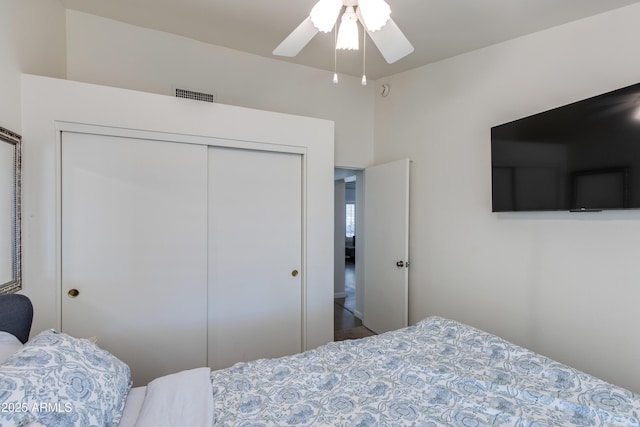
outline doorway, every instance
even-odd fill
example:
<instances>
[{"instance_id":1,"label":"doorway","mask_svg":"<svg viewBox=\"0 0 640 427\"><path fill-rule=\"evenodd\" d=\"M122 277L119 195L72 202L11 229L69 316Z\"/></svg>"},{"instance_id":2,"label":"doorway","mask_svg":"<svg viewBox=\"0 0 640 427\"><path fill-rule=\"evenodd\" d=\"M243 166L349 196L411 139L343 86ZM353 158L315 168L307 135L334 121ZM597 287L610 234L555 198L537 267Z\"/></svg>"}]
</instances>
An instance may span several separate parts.
<instances>
[{"instance_id":1,"label":"doorway","mask_svg":"<svg viewBox=\"0 0 640 427\"><path fill-rule=\"evenodd\" d=\"M334 336L335 340L358 338L374 334L362 325L363 281L362 257L359 257L358 236L362 229L363 219L363 171L351 169L335 169L334 174L335 193L334 268Z\"/></svg>"}]
</instances>

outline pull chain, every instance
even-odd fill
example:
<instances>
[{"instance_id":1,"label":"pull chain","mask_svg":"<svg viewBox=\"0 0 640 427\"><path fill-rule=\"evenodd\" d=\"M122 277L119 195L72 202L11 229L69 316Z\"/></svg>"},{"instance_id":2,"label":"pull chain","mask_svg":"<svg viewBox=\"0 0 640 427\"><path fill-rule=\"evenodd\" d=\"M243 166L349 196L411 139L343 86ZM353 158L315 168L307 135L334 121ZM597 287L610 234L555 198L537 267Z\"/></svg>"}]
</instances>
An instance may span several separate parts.
<instances>
[{"instance_id":1,"label":"pull chain","mask_svg":"<svg viewBox=\"0 0 640 427\"><path fill-rule=\"evenodd\" d=\"M337 65L337 22L334 26L334 67L333 84L338 84Z\"/></svg>"},{"instance_id":2,"label":"pull chain","mask_svg":"<svg viewBox=\"0 0 640 427\"><path fill-rule=\"evenodd\" d=\"M366 70L366 30L363 24L363 74L361 83L363 87L367 85Z\"/></svg>"}]
</instances>

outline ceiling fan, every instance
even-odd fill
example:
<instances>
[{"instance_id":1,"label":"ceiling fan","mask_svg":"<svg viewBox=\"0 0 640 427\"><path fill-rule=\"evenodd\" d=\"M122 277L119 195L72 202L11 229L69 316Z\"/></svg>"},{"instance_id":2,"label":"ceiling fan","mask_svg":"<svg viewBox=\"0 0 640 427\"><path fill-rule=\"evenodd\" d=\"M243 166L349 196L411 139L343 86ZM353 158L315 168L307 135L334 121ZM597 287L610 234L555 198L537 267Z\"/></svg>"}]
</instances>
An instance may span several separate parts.
<instances>
[{"instance_id":1,"label":"ceiling fan","mask_svg":"<svg viewBox=\"0 0 640 427\"><path fill-rule=\"evenodd\" d=\"M274 55L290 57L296 56L311 40L319 32L329 33L338 25L337 20L342 12L340 28L337 37L336 49L358 49L358 38L357 21L362 25L387 62L391 64L413 52L414 48L396 24L390 17L391 11L389 5L383 0L319 0L312 9L310 15L288 36L280 43L273 52Z\"/></svg>"}]
</instances>

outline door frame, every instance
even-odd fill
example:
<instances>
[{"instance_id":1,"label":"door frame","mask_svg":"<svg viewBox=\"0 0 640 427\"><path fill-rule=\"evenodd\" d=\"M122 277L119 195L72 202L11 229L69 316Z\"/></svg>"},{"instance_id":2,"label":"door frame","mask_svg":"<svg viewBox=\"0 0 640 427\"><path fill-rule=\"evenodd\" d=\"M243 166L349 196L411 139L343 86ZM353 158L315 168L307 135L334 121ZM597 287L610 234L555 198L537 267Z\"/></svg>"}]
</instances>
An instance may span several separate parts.
<instances>
[{"instance_id":1,"label":"door frame","mask_svg":"<svg viewBox=\"0 0 640 427\"><path fill-rule=\"evenodd\" d=\"M354 312L355 317L362 320L364 313L363 300L364 302L364 269L363 256L365 249L366 236L364 234L364 189L366 184L364 178L364 171L366 168L362 166L342 166L337 163L334 167L334 172L336 169L345 170L351 170L356 177L356 225L357 229L356 234L356 260L355 264L356 276L356 306Z\"/></svg>"},{"instance_id":2,"label":"door frame","mask_svg":"<svg viewBox=\"0 0 640 427\"><path fill-rule=\"evenodd\" d=\"M301 337L302 351L308 349L307 333L308 301L308 268L307 228L308 220L308 154L306 146L285 145L250 141L172 133L149 130L141 130L107 126L61 121L55 121L55 188L56 210L55 226L56 244L55 279L56 285L57 329L61 330L62 326L62 196L62 132L69 132L168 142L262 151L296 154L302 155L302 194L301 219L302 229L301 236L302 240L301 257Z\"/></svg>"}]
</instances>

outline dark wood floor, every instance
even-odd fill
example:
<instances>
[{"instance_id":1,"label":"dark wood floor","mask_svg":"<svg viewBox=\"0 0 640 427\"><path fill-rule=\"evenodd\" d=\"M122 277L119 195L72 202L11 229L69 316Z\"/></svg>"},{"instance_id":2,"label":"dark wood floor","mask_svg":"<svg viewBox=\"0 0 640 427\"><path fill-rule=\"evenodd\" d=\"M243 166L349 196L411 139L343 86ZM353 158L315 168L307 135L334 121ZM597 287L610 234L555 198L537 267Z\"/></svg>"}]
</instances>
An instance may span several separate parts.
<instances>
[{"instance_id":1,"label":"dark wood floor","mask_svg":"<svg viewBox=\"0 0 640 427\"><path fill-rule=\"evenodd\" d=\"M362 325L362 320L355 316L356 297L355 290L355 265L347 263L345 270L345 291L346 297L342 298L336 298L334 304L334 340L338 341L346 339L355 339L367 336L375 335L374 333Z\"/></svg>"},{"instance_id":2,"label":"dark wood floor","mask_svg":"<svg viewBox=\"0 0 640 427\"><path fill-rule=\"evenodd\" d=\"M336 299L334 306L334 330L336 331L350 329L357 327L362 326L362 321L358 318L350 311L348 310Z\"/></svg>"}]
</instances>

